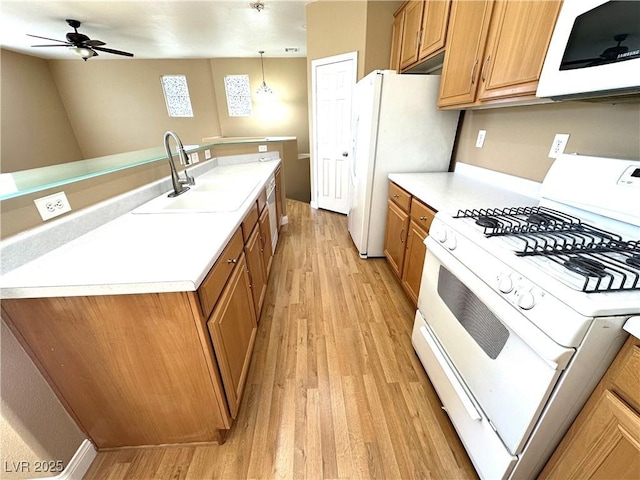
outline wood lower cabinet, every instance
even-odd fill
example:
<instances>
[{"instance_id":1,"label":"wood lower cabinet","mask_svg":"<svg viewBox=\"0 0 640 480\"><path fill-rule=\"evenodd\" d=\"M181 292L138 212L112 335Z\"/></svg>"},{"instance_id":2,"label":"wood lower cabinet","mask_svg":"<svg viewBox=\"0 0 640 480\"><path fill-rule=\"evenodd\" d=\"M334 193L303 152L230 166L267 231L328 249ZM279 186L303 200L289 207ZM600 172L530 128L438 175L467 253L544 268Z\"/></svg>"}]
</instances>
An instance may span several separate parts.
<instances>
[{"instance_id":1,"label":"wood lower cabinet","mask_svg":"<svg viewBox=\"0 0 640 480\"><path fill-rule=\"evenodd\" d=\"M225 390L229 408L232 418L236 418L249 367L257 330L257 325L245 255L241 254L233 273L218 303L207 324L213 343Z\"/></svg>"},{"instance_id":2,"label":"wood lower cabinet","mask_svg":"<svg viewBox=\"0 0 640 480\"><path fill-rule=\"evenodd\" d=\"M454 0L452 8L438 104L440 108L463 108L487 105L491 103L534 101L541 70L561 4L561 0L496 0L474 1Z\"/></svg>"},{"instance_id":3,"label":"wood lower cabinet","mask_svg":"<svg viewBox=\"0 0 640 480\"><path fill-rule=\"evenodd\" d=\"M539 479L625 479L634 480L640 478L640 340L631 335L598 385L562 441L545 467Z\"/></svg>"},{"instance_id":4,"label":"wood lower cabinet","mask_svg":"<svg viewBox=\"0 0 640 480\"><path fill-rule=\"evenodd\" d=\"M273 253L270 220L268 207L264 207L259 217L260 247L263 257L263 262L267 279L271 270Z\"/></svg>"},{"instance_id":5,"label":"wood lower cabinet","mask_svg":"<svg viewBox=\"0 0 640 480\"><path fill-rule=\"evenodd\" d=\"M388 200L388 209L387 214L384 253L393 272L401 279L406 249L406 243L409 219L409 215L396 204L392 200Z\"/></svg>"},{"instance_id":6,"label":"wood lower cabinet","mask_svg":"<svg viewBox=\"0 0 640 480\"><path fill-rule=\"evenodd\" d=\"M277 227L278 231L280 231L284 214L285 190L283 184L283 178L282 171L281 167L277 167L275 174L275 183L276 205L276 209Z\"/></svg>"},{"instance_id":7,"label":"wood lower cabinet","mask_svg":"<svg viewBox=\"0 0 640 480\"><path fill-rule=\"evenodd\" d=\"M224 431L229 429L238 410L256 331L256 317L243 246L242 229L238 229L196 293L187 292L45 298L2 299L2 316L69 413L98 449L151 445L224 441Z\"/></svg>"},{"instance_id":8,"label":"wood lower cabinet","mask_svg":"<svg viewBox=\"0 0 640 480\"><path fill-rule=\"evenodd\" d=\"M259 321L267 288L267 278L263 255L263 251L259 226L256 223L245 245L246 259L249 271L251 283L252 296L256 313L257 320Z\"/></svg>"},{"instance_id":9,"label":"wood lower cabinet","mask_svg":"<svg viewBox=\"0 0 640 480\"><path fill-rule=\"evenodd\" d=\"M424 242L436 212L393 183L390 183L385 244L384 252L390 266L399 279L406 293L416 306L419 293L426 250Z\"/></svg>"}]
</instances>

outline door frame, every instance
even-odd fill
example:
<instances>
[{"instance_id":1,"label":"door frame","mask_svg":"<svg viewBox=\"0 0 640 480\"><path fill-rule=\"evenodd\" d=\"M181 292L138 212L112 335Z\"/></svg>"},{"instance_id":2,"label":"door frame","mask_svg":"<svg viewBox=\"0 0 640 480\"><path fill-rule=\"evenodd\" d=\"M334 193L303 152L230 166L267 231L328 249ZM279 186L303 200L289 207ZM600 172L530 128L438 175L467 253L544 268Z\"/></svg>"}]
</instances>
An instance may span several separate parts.
<instances>
[{"instance_id":1,"label":"door frame","mask_svg":"<svg viewBox=\"0 0 640 480\"><path fill-rule=\"evenodd\" d=\"M346 53L317 59L311 61L311 86L312 106L311 121L312 125L311 134L311 156L310 160L311 190L311 197L310 206L316 210L318 207L317 200L319 187L317 183L319 166L316 161L318 148L317 143L317 124L316 120L317 104L316 86L317 82L316 73L316 68L326 65L343 61L352 60L355 68L353 70L353 85L357 83L358 69L358 52L355 51Z\"/></svg>"}]
</instances>

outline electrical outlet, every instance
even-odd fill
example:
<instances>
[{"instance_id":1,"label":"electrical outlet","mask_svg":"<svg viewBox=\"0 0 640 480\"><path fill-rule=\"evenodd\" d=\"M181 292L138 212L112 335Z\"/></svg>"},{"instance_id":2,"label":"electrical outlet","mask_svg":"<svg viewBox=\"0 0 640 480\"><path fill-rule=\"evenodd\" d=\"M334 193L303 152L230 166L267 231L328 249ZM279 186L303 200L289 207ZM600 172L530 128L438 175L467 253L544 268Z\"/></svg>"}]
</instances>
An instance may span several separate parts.
<instances>
[{"instance_id":1,"label":"electrical outlet","mask_svg":"<svg viewBox=\"0 0 640 480\"><path fill-rule=\"evenodd\" d=\"M550 158L556 158L564 152L567 143L570 136L570 134L556 134L552 143L548 156Z\"/></svg>"},{"instance_id":2,"label":"electrical outlet","mask_svg":"<svg viewBox=\"0 0 640 480\"><path fill-rule=\"evenodd\" d=\"M198 152L194 152L190 154L189 153L190 160L190 164L198 163L199 161L199 156Z\"/></svg>"},{"instance_id":3,"label":"electrical outlet","mask_svg":"<svg viewBox=\"0 0 640 480\"><path fill-rule=\"evenodd\" d=\"M60 192L34 200L34 202L44 222L45 221L67 212L71 211L71 207L64 192Z\"/></svg>"},{"instance_id":4,"label":"electrical outlet","mask_svg":"<svg viewBox=\"0 0 640 480\"><path fill-rule=\"evenodd\" d=\"M267 152L267 145L259 145L258 148L258 152L263 153L263 152Z\"/></svg>"},{"instance_id":5,"label":"electrical outlet","mask_svg":"<svg viewBox=\"0 0 640 480\"><path fill-rule=\"evenodd\" d=\"M211 150L209 149L205 149L204 153L205 157L205 160L207 160L211 158Z\"/></svg>"},{"instance_id":6,"label":"electrical outlet","mask_svg":"<svg viewBox=\"0 0 640 480\"><path fill-rule=\"evenodd\" d=\"M483 146L486 134L486 130L479 130L475 146L478 148L482 148Z\"/></svg>"}]
</instances>

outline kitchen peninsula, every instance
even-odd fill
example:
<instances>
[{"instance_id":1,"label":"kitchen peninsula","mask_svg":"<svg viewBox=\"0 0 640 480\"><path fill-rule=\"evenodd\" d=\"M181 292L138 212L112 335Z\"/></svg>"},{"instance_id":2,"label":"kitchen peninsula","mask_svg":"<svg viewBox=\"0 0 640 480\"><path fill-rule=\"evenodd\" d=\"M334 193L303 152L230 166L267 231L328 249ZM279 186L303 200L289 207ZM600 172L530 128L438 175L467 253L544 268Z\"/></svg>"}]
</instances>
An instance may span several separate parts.
<instances>
[{"instance_id":1,"label":"kitchen peninsula","mask_svg":"<svg viewBox=\"0 0 640 480\"><path fill-rule=\"evenodd\" d=\"M150 211L143 205L3 275L1 283L3 317L72 417L98 449L179 443L222 442L238 411L264 296L256 296L252 289L266 284L272 247L266 187L275 179L278 228L284 215L281 164L277 153L217 158L206 173L197 174L194 188L177 199L203 198L207 185L223 185L247 192L238 207L224 205L216 211Z\"/></svg>"}]
</instances>

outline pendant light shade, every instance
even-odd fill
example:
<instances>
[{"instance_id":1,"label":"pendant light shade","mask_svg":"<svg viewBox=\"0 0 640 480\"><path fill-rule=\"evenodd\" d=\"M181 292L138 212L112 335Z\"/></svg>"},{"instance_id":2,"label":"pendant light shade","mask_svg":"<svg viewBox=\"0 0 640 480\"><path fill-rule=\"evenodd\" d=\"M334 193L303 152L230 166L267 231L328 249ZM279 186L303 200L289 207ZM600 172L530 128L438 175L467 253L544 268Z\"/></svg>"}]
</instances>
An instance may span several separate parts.
<instances>
[{"instance_id":1,"label":"pendant light shade","mask_svg":"<svg viewBox=\"0 0 640 480\"><path fill-rule=\"evenodd\" d=\"M258 52L260 55L261 59L262 79L262 83L256 92L257 95L262 96L266 96L273 95L274 93L272 89L267 85L265 81L264 70L263 57L264 51L260 51Z\"/></svg>"}]
</instances>

